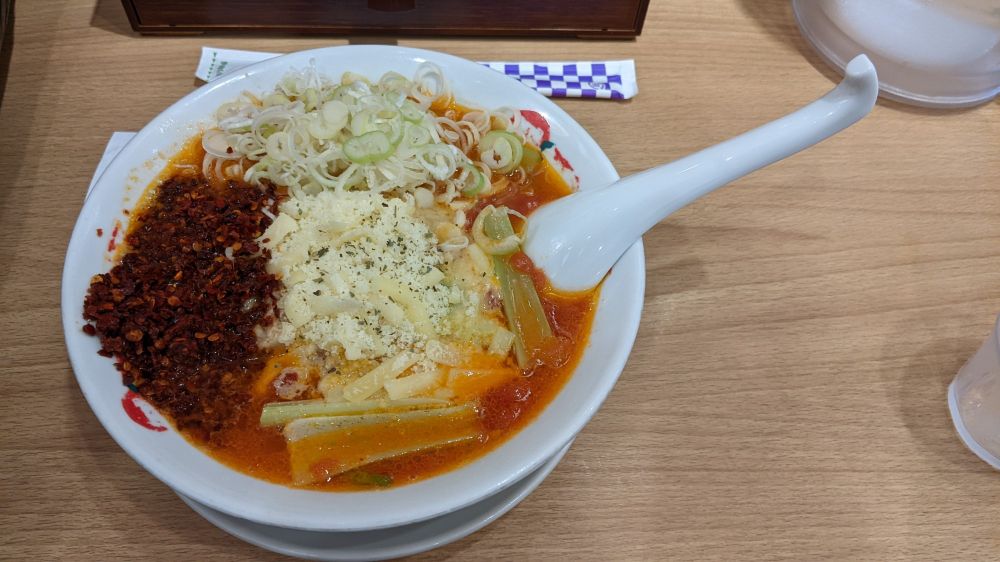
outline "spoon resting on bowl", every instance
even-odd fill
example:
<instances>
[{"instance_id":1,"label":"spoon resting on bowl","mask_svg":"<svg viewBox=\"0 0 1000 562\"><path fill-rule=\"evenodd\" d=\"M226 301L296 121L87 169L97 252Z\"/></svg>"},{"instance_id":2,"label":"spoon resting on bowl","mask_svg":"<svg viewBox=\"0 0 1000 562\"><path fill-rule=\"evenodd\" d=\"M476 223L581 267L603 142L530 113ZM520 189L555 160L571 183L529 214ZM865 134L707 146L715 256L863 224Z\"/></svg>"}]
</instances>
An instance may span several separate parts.
<instances>
[{"instance_id":1,"label":"spoon resting on bowl","mask_svg":"<svg viewBox=\"0 0 1000 562\"><path fill-rule=\"evenodd\" d=\"M738 136L675 161L622 179L606 187L576 193L549 203L534 211L527 220L523 250L544 273L551 284L560 290L577 291L596 287L621 256L648 230L672 213L719 187L820 142L860 120L872 110L878 94L878 82L875 68L865 55L859 55L847 64L843 81L824 96L797 111Z\"/></svg>"}]
</instances>

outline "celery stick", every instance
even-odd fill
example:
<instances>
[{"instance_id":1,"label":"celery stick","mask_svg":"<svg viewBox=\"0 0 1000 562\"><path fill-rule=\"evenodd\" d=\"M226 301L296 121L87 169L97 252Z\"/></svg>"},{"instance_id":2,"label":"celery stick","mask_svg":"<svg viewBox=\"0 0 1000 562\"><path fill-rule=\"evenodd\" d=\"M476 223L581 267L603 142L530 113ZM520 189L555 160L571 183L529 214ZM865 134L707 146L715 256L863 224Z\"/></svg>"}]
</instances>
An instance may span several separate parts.
<instances>
[{"instance_id":1,"label":"celery stick","mask_svg":"<svg viewBox=\"0 0 1000 562\"><path fill-rule=\"evenodd\" d=\"M269 403L264 406L261 414L260 423L262 427L282 425L298 418L321 416L340 416L362 414L368 412L389 412L431 408L448 406L448 402L444 400L424 398L408 398L410 399L364 401L355 403L339 402L327 402L323 400L315 400Z\"/></svg>"},{"instance_id":2,"label":"celery stick","mask_svg":"<svg viewBox=\"0 0 1000 562\"><path fill-rule=\"evenodd\" d=\"M493 255L494 269L500 286L503 309L511 331L515 336L514 345L515 353L519 367L526 370L538 362L542 351L555 344L553 334L538 294L530 275L512 268L506 256ZM514 234L513 228L507 212L502 208L494 211L484 218L484 232L491 239L502 240Z\"/></svg>"},{"instance_id":3,"label":"celery stick","mask_svg":"<svg viewBox=\"0 0 1000 562\"><path fill-rule=\"evenodd\" d=\"M494 268L500 285L502 305L511 331L515 336L514 344L515 354L519 367L527 369L533 366L538 360L540 352L553 344L553 334L536 289L530 276L512 268L506 258L494 255Z\"/></svg>"},{"instance_id":4,"label":"celery stick","mask_svg":"<svg viewBox=\"0 0 1000 562\"><path fill-rule=\"evenodd\" d=\"M390 413L298 419L288 424L285 429L293 480L297 484L326 480L344 472L375 462L448 445L472 441L479 438L481 431L479 417L470 403L457 407Z\"/></svg>"},{"instance_id":5,"label":"celery stick","mask_svg":"<svg viewBox=\"0 0 1000 562\"><path fill-rule=\"evenodd\" d=\"M345 415L299 418L287 424L284 430L284 435L288 441L298 441L314 435L358 425L389 424L396 424L436 418L445 418L451 416L472 416L475 412L471 404L466 403L458 406L443 408L423 409L395 412L377 412L354 415Z\"/></svg>"}]
</instances>

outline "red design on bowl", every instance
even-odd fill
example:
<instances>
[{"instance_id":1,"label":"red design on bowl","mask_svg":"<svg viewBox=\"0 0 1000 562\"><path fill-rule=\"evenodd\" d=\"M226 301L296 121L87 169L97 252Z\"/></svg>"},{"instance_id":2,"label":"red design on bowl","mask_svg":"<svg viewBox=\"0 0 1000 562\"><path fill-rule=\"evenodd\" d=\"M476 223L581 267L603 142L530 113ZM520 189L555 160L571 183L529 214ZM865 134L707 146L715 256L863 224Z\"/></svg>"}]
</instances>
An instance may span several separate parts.
<instances>
[{"instance_id":1,"label":"red design on bowl","mask_svg":"<svg viewBox=\"0 0 1000 562\"><path fill-rule=\"evenodd\" d=\"M550 126L546 119L539 113L533 110L522 109L520 112L525 121L526 121L541 132L541 137L538 143L539 145L550 140Z\"/></svg>"},{"instance_id":2,"label":"red design on bowl","mask_svg":"<svg viewBox=\"0 0 1000 562\"><path fill-rule=\"evenodd\" d=\"M514 118L515 128L524 135L525 139L539 147L542 152L553 166L563 177L573 190L579 189L579 178L576 174L573 166L551 139L551 126L547 119L538 111L526 109L519 109L520 119Z\"/></svg>"},{"instance_id":3,"label":"red design on bowl","mask_svg":"<svg viewBox=\"0 0 1000 562\"><path fill-rule=\"evenodd\" d=\"M121 399L122 406L126 414L134 422L146 429L158 432L166 431L168 427L161 425L154 425L149 416L142 406L147 404L140 395L129 389Z\"/></svg>"}]
</instances>

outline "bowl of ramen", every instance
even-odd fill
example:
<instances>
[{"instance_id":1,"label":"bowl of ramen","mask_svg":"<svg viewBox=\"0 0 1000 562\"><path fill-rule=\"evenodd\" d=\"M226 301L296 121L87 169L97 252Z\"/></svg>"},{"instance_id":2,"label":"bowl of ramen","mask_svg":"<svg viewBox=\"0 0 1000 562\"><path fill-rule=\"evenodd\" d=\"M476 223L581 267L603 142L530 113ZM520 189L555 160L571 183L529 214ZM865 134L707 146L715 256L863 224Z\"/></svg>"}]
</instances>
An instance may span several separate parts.
<instances>
[{"instance_id":1,"label":"bowl of ramen","mask_svg":"<svg viewBox=\"0 0 1000 562\"><path fill-rule=\"evenodd\" d=\"M69 354L83 394L106 430L139 464L173 489L219 511L261 523L297 529L343 531L386 528L436 517L481 500L526 476L569 442L596 412L621 373L638 329L645 272L640 244L629 250L597 289L571 294L556 292L521 250L523 223L533 210L559 196L612 183L619 176L588 133L556 105L528 88L478 64L439 53L398 47L350 46L306 51L269 60L204 86L172 105L137 134L102 174L83 206L68 248L62 284L63 322Z\"/></svg>"}]
</instances>

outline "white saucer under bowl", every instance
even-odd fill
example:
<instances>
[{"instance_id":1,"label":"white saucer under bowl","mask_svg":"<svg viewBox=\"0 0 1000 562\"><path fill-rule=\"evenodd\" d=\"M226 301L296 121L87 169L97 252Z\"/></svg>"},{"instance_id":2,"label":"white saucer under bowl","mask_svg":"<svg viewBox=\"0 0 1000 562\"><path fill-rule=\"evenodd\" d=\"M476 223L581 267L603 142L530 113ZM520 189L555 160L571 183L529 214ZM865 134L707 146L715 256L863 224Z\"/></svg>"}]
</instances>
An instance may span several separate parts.
<instances>
[{"instance_id":1,"label":"white saucer under bowl","mask_svg":"<svg viewBox=\"0 0 1000 562\"><path fill-rule=\"evenodd\" d=\"M334 562L350 562L383 560L413 555L446 545L465 537L491 523L509 511L534 491L559 463L571 446L572 441L532 473L505 489L474 504L446 515L417 523L373 531L341 532L304 531L260 524L226 514L208 507L179 493L179 497L197 513L227 533L269 551L305 559Z\"/></svg>"}]
</instances>

